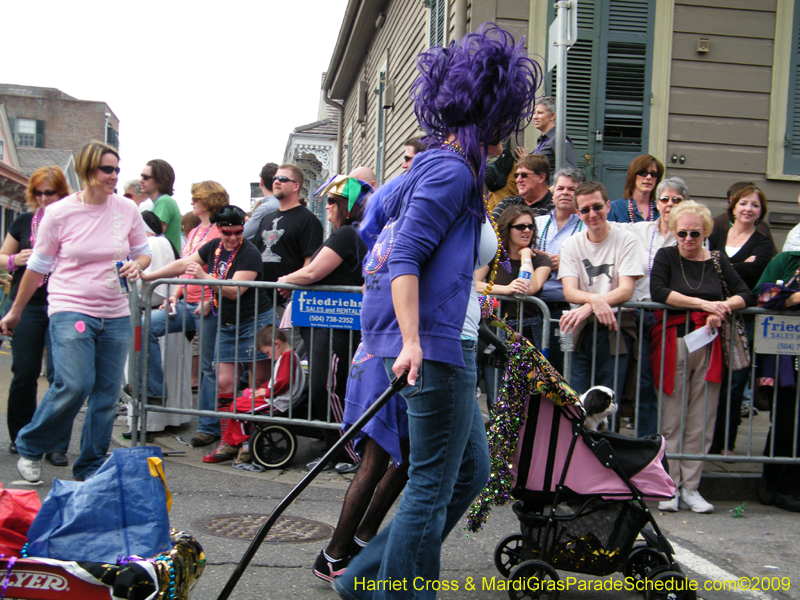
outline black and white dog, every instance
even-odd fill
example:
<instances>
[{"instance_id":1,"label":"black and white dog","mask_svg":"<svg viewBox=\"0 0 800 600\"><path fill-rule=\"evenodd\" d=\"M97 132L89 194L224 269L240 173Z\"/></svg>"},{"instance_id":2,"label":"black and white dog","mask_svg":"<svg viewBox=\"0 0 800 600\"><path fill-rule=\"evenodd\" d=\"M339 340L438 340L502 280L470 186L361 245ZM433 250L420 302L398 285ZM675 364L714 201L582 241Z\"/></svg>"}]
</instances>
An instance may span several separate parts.
<instances>
[{"instance_id":1,"label":"black and white dog","mask_svg":"<svg viewBox=\"0 0 800 600\"><path fill-rule=\"evenodd\" d=\"M586 415L584 422L586 428L593 431L605 431L608 427L608 417L616 412L618 407L613 390L603 386L594 386L580 397L580 401Z\"/></svg>"}]
</instances>

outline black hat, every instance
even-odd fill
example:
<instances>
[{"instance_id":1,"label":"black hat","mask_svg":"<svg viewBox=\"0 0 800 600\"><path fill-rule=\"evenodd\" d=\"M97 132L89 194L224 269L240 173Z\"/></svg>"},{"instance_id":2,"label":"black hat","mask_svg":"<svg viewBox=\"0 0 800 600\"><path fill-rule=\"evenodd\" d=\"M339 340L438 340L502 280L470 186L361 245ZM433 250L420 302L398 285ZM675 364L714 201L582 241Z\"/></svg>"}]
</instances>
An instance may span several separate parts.
<instances>
[{"instance_id":1,"label":"black hat","mask_svg":"<svg viewBox=\"0 0 800 600\"><path fill-rule=\"evenodd\" d=\"M245 223L246 215L245 211L238 207L233 205L226 205L213 214L210 218L210 222L222 226L241 225Z\"/></svg>"}]
</instances>

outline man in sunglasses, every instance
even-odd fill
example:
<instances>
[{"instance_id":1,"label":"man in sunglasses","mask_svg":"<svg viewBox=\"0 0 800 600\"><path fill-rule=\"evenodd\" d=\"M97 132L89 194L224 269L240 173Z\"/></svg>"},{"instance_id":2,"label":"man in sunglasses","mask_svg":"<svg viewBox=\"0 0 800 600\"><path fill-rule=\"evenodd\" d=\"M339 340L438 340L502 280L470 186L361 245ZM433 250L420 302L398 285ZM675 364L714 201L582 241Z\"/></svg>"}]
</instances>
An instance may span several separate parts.
<instances>
[{"instance_id":1,"label":"man in sunglasses","mask_svg":"<svg viewBox=\"0 0 800 600\"><path fill-rule=\"evenodd\" d=\"M276 163L269 162L261 169L259 184L263 196L250 218L244 225L244 237L254 243L259 229L262 218L268 213L278 210L280 205L278 200L273 194L273 180L278 168Z\"/></svg>"},{"instance_id":2,"label":"man in sunglasses","mask_svg":"<svg viewBox=\"0 0 800 600\"><path fill-rule=\"evenodd\" d=\"M304 179L303 171L295 164L287 163L279 166L273 179L272 190L279 203L278 209L267 213L261 218L254 242L262 256L264 281L275 282L282 276L293 272L307 265L313 255L323 242L323 228L319 219L307 208L302 204L300 195ZM280 307L285 303L285 299L280 294L274 297ZM287 291L286 298L290 295Z\"/></svg>"},{"instance_id":3,"label":"man in sunglasses","mask_svg":"<svg viewBox=\"0 0 800 600\"><path fill-rule=\"evenodd\" d=\"M181 225L182 215L175 201L171 196L174 192L175 173L170 164L161 158L148 161L142 172L140 181L142 193L153 202L152 210L159 218L162 223L162 232L175 248L181 249Z\"/></svg>"},{"instance_id":4,"label":"man in sunglasses","mask_svg":"<svg viewBox=\"0 0 800 600\"><path fill-rule=\"evenodd\" d=\"M603 385L616 390L619 397L626 370L627 354L625 339L616 339L620 331L626 336L629 329L635 331L635 324L632 309L623 309L618 320L616 306L631 299L636 280L644 275L636 239L631 233L620 228L612 228L607 219L611 207L605 187L600 182L590 181L582 184L575 190L575 205L585 229L569 238L562 244L558 278L562 283L565 300L572 304L572 309L560 318L560 328L563 333L573 332L575 350L572 356L572 373L570 383L578 393L585 393L592 385ZM618 354L617 378L613 377ZM596 327L596 347L593 333ZM596 367L593 375L592 368L593 360Z\"/></svg>"},{"instance_id":5,"label":"man in sunglasses","mask_svg":"<svg viewBox=\"0 0 800 600\"><path fill-rule=\"evenodd\" d=\"M405 172L410 168L414 158L417 154L426 150L426 146L420 141L420 138L413 137L406 140L403 145L404 147L404 155L402 159L401 167Z\"/></svg>"},{"instance_id":6,"label":"man in sunglasses","mask_svg":"<svg viewBox=\"0 0 800 600\"><path fill-rule=\"evenodd\" d=\"M523 203L532 209L535 215L545 215L554 209L553 196L548 187L550 171L550 163L543 155L529 155L522 158L517 165L515 176L519 195L506 198L500 202L494 210L492 215L496 222L507 207Z\"/></svg>"}]
</instances>

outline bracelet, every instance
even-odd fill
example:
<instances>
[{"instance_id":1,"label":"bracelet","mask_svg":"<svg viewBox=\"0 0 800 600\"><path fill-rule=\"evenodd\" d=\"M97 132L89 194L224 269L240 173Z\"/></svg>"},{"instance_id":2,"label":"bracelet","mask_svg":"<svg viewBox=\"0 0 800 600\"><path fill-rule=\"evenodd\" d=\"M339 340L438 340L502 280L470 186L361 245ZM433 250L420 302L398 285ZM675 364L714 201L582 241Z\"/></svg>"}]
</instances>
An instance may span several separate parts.
<instances>
[{"instance_id":1,"label":"bracelet","mask_svg":"<svg viewBox=\"0 0 800 600\"><path fill-rule=\"evenodd\" d=\"M16 271L17 267L14 263L14 260L16 256L16 254L10 254L9 257L7 265L7 270L10 274Z\"/></svg>"},{"instance_id":2,"label":"bracelet","mask_svg":"<svg viewBox=\"0 0 800 600\"><path fill-rule=\"evenodd\" d=\"M131 262L135 262L139 267L139 272L141 273L144 269L141 264L138 260L134 260Z\"/></svg>"}]
</instances>

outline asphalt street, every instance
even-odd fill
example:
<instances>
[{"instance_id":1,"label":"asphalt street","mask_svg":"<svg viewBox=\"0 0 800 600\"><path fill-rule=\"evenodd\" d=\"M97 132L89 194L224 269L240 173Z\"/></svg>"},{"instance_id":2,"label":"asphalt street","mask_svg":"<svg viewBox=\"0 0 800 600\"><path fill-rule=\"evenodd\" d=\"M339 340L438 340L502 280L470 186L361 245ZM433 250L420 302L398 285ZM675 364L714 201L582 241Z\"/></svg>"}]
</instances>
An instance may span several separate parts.
<instances>
[{"instance_id":1,"label":"asphalt street","mask_svg":"<svg viewBox=\"0 0 800 600\"><path fill-rule=\"evenodd\" d=\"M717 506L714 514L700 515L685 511L673 514L655 514L658 522L675 548L677 557L687 575L700 586L698 597L708 600L733 598L770 599L800 598L800 555L797 550L798 516L751 500L738 519L730 512L742 503L740 498L708 497ZM168 482L173 496L171 526L194 534L205 550L208 564L191 597L200 600L215 600L247 548L248 541L224 536L238 532L237 527L219 527L213 536L206 531L225 519L247 523L270 512L306 474L304 465L322 452L322 444L302 437L299 452L287 470L252 473L233 469L230 464L210 465L202 464L202 450L190 448L185 442L194 433L194 425L188 425L154 437L152 442L166 451L186 453L165 458ZM497 589L504 581L494 565L494 550L500 540L519 531L519 523L509 507L495 508L482 532L470 536L462 529L455 530L442 547L441 580L459 588L440 592L438 598L508 598L507 592ZM231 597L288 600L303 598L338 598L328 584L314 577L310 569L318 552L327 544L327 539L297 542L264 542ZM336 524L344 495L352 475L340 475L332 471L322 473L283 514L310 521L287 525L289 531L326 536ZM590 589L610 579L578 576L560 596L563 600L637 598L642 596L633 592ZM16 471L16 458L7 452L9 440L5 426L0 429L0 480L5 488L28 488ZM57 469L44 462L42 484L34 487L44 500L54 477L71 478L71 469ZM741 591L706 591L702 588L736 580L742 586L762 589ZM9 359L6 346L0 349L0 387L7 389ZM68 455L71 462L78 456L81 416L76 421ZM118 418L111 447L128 445L119 436L126 428L124 420ZM763 587L780 582L789 590L762 591ZM612 577L623 585L621 575ZM561 572L562 579L573 575Z\"/></svg>"}]
</instances>

